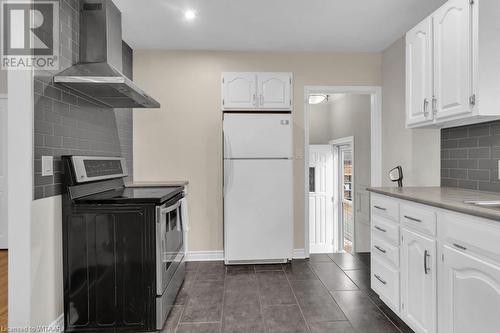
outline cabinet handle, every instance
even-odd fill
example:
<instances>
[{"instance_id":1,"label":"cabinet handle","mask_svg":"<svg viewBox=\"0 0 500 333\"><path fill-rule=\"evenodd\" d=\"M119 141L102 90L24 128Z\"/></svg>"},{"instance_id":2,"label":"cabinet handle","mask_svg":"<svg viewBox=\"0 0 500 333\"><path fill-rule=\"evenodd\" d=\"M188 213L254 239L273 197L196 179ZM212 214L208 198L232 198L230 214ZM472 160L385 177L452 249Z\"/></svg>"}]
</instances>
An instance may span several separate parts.
<instances>
[{"instance_id":1,"label":"cabinet handle","mask_svg":"<svg viewBox=\"0 0 500 333\"><path fill-rule=\"evenodd\" d=\"M427 117L428 115L428 100L429 99L425 98L423 104L423 108L424 116Z\"/></svg>"},{"instance_id":2,"label":"cabinet handle","mask_svg":"<svg viewBox=\"0 0 500 333\"><path fill-rule=\"evenodd\" d=\"M378 226L374 226L374 228L382 232L387 232L387 230L382 228Z\"/></svg>"},{"instance_id":3,"label":"cabinet handle","mask_svg":"<svg viewBox=\"0 0 500 333\"><path fill-rule=\"evenodd\" d=\"M428 267L427 262L427 258L431 256L430 255L426 249L424 252L424 273L427 275L430 270Z\"/></svg>"},{"instance_id":4,"label":"cabinet handle","mask_svg":"<svg viewBox=\"0 0 500 333\"><path fill-rule=\"evenodd\" d=\"M381 252L385 254L386 252L386 250L385 250L380 247L376 245L374 247Z\"/></svg>"},{"instance_id":5,"label":"cabinet handle","mask_svg":"<svg viewBox=\"0 0 500 333\"><path fill-rule=\"evenodd\" d=\"M374 208L384 211L388 210L386 208L375 205Z\"/></svg>"},{"instance_id":6,"label":"cabinet handle","mask_svg":"<svg viewBox=\"0 0 500 333\"><path fill-rule=\"evenodd\" d=\"M379 275L375 274L374 273L374 277L382 283L382 284L386 285L387 283L386 281L382 279Z\"/></svg>"},{"instance_id":7,"label":"cabinet handle","mask_svg":"<svg viewBox=\"0 0 500 333\"><path fill-rule=\"evenodd\" d=\"M412 221L421 223L422 221L422 220L415 218L414 218L410 216L404 215L404 219L405 218Z\"/></svg>"},{"instance_id":8,"label":"cabinet handle","mask_svg":"<svg viewBox=\"0 0 500 333\"><path fill-rule=\"evenodd\" d=\"M253 94L252 99L252 104L255 105L256 105L256 101L257 103L256 98L256 94Z\"/></svg>"},{"instance_id":9,"label":"cabinet handle","mask_svg":"<svg viewBox=\"0 0 500 333\"><path fill-rule=\"evenodd\" d=\"M433 114L436 114L437 110L437 99L434 95L432 98L432 110Z\"/></svg>"},{"instance_id":10,"label":"cabinet handle","mask_svg":"<svg viewBox=\"0 0 500 333\"><path fill-rule=\"evenodd\" d=\"M467 248L459 244L455 243L453 243L453 245L456 249L457 248L461 250L465 250L463 251L467 250Z\"/></svg>"},{"instance_id":11,"label":"cabinet handle","mask_svg":"<svg viewBox=\"0 0 500 333\"><path fill-rule=\"evenodd\" d=\"M261 106L264 105L264 97L261 93L260 98L260 104Z\"/></svg>"},{"instance_id":12,"label":"cabinet handle","mask_svg":"<svg viewBox=\"0 0 500 333\"><path fill-rule=\"evenodd\" d=\"M476 102L476 95L474 94L472 94L469 99L469 101L470 105L475 106Z\"/></svg>"}]
</instances>

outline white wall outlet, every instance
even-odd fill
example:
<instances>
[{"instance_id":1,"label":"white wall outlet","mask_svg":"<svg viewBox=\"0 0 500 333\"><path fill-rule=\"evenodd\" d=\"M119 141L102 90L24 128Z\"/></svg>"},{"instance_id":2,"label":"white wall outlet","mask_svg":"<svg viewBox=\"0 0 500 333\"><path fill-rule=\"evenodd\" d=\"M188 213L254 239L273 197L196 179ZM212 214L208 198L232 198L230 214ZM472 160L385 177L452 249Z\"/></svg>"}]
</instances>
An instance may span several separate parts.
<instances>
[{"instance_id":1,"label":"white wall outlet","mask_svg":"<svg viewBox=\"0 0 500 333\"><path fill-rule=\"evenodd\" d=\"M42 156L42 176L51 176L54 174L53 171L53 156Z\"/></svg>"}]
</instances>

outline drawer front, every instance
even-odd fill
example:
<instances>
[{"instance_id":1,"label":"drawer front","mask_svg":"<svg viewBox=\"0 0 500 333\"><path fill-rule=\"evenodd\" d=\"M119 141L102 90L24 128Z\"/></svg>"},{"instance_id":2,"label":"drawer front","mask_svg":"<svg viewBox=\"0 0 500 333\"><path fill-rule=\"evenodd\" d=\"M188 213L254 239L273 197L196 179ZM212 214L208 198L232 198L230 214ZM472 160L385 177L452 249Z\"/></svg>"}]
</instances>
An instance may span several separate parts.
<instances>
[{"instance_id":1,"label":"drawer front","mask_svg":"<svg viewBox=\"0 0 500 333\"><path fill-rule=\"evenodd\" d=\"M381 238L377 237L373 234L372 241L372 247L371 251L372 257L376 258L391 264L392 265L397 268L399 268L399 247L391 244L385 241Z\"/></svg>"},{"instance_id":2,"label":"drawer front","mask_svg":"<svg viewBox=\"0 0 500 333\"><path fill-rule=\"evenodd\" d=\"M400 203L400 219L401 223L416 229L431 236L435 236L437 231L436 224L436 210L432 207L409 203Z\"/></svg>"},{"instance_id":3,"label":"drawer front","mask_svg":"<svg viewBox=\"0 0 500 333\"><path fill-rule=\"evenodd\" d=\"M478 254L494 260L500 263L500 222L494 221L458 213L443 211L437 213L438 225L438 239L440 243L447 243L459 250L464 251L472 251Z\"/></svg>"},{"instance_id":4,"label":"drawer front","mask_svg":"<svg viewBox=\"0 0 500 333\"><path fill-rule=\"evenodd\" d=\"M392 220L398 223L399 219L399 202L395 199L388 197L373 195L372 193L371 204L371 211L372 215L376 215L384 217Z\"/></svg>"},{"instance_id":5,"label":"drawer front","mask_svg":"<svg viewBox=\"0 0 500 333\"><path fill-rule=\"evenodd\" d=\"M385 264L381 261L373 257L371 268L371 287L382 299L385 302L390 306L397 312L399 312L400 299L399 294L399 271Z\"/></svg>"},{"instance_id":6,"label":"drawer front","mask_svg":"<svg viewBox=\"0 0 500 333\"><path fill-rule=\"evenodd\" d=\"M399 246L399 224L397 224L384 218L374 215L373 214L371 223L372 235L381 238L394 245Z\"/></svg>"}]
</instances>

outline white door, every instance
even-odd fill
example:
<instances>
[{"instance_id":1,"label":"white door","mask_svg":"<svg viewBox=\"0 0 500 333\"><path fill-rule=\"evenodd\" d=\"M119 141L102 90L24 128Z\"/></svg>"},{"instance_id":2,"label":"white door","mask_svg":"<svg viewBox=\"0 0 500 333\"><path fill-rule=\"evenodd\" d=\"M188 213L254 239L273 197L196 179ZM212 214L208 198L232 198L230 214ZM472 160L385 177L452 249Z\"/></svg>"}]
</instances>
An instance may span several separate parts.
<instances>
[{"instance_id":1,"label":"white door","mask_svg":"<svg viewBox=\"0 0 500 333\"><path fill-rule=\"evenodd\" d=\"M333 148L329 145L309 145L309 226L310 248L310 253L333 253L334 249L333 241L334 225L333 202Z\"/></svg>"},{"instance_id":2,"label":"white door","mask_svg":"<svg viewBox=\"0 0 500 333\"><path fill-rule=\"evenodd\" d=\"M449 0L439 9L432 16L433 23L434 53L434 92L436 99L436 119L456 116L472 112L472 108L469 102L472 91L472 46L471 40L472 36L471 17L471 7L470 0Z\"/></svg>"},{"instance_id":3,"label":"white door","mask_svg":"<svg viewBox=\"0 0 500 333\"><path fill-rule=\"evenodd\" d=\"M437 286L436 257L436 241L410 230L406 228L402 228L401 257L401 295L402 303L401 310L403 318L417 333L431 333L436 332Z\"/></svg>"},{"instance_id":4,"label":"white door","mask_svg":"<svg viewBox=\"0 0 500 333\"><path fill-rule=\"evenodd\" d=\"M256 76L255 73L250 73L244 72L240 73L234 72L228 72L223 74L223 80L222 99L223 109L227 110L231 109L236 110L240 110L255 109L257 105L256 80Z\"/></svg>"},{"instance_id":5,"label":"white door","mask_svg":"<svg viewBox=\"0 0 500 333\"><path fill-rule=\"evenodd\" d=\"M293 254L293 160L224 160L224 249L226 262L235 262L248 260L257 261L280 261L291 258Z\"/></svg>"},{"instance_id":6,"label":"white door","mask_svg":"<svg viewBox=\"0 0 500 333\"><path fill-rule=\"evenodd\" d=\"M224 129L224 158L293 158L292 118L290 114L232 114L224 114L223 131Z\"/></svg>"},{"instance_id":7,"label":"white door","mask_svg":"<svg viewBox=\"0 0 500 333\"><path fill-rule=\"evenodd\" d=\"M407 125L413 125L432 121L432 40L431 19L427 18L406 34L406 95Z\"/></svg>"},{"instance_id":8,"label":"white door","mask_svg":"<svg viewBox=\"0 0 500 333\"><path fill-rule=\"evenodd\" d=\"M7 181L6 177L7 155L7 127L7 99L0 98L0 249L7 249L8 245L8 233L7 210L7 200L6 185Z\"/></svg>"},{"instance_id":9,"label":"white door","mask_svg":"<svg viewBox=\"0 0 500 333\"><path fill-rule=\"evenodd\" d=\"M467 251L463 252L444 244L442 251L443 258L440 265L439 278L439 310L439 333L498 332L500 325L500 264L486 261Z\"/></svg>"},{"instance_id":10,"label":"white door","mask_svg":"<svg viewBox=\"0 0 500 333\"><path fill-rule=\"evenodd\" d=\"M257 79L258 95L258 109L291 109L291 82L292 78L289 73L258 73Z\"/></svg>"}]
</instances>

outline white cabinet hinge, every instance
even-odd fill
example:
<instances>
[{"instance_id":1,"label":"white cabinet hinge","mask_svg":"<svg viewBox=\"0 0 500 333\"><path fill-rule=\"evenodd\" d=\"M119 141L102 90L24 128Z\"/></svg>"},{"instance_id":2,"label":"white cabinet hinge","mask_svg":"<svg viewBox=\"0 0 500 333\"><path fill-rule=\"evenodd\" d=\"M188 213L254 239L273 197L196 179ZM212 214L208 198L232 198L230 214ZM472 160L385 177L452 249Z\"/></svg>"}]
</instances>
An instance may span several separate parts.
<instances>
[{"instance_id":1,"label":"white cabinet hinge","mask_svg":"<svg viewBox=\"0 0 500 333\"><path fill-rule=\"evenodd\" d=\"M290 76L289 81L289 83L292 84L292 78Z\"/></svg>"},{"instance_id":2,"label":"white cabinet hinge","mask_svg":"<svg viewBox=\"0 0 500 333\"><path fill-rule=\"evenodd\" d=\"M225 105L225 100L223 98L222 102L222 105Z\"/></svg>"},{"instance_id":3,"label":"white cabinet hinge","mask_svg":"<svg viewBox=\"0 0 500 333\"><path fill-rule=\"evenodd\" d=\"M442 262L444 262L444 252L442 255Z\"/></svg>"},{"instance_id":4,"label":"white cabinet hinge","mask_svg":"<svg viewBox=\"0 0 500 333\"><path fill-rule=\"evenodd\" d=\"M403 244L404 239L402 234L401 237L401 241Z\"/></svg>"}]
</instances>

